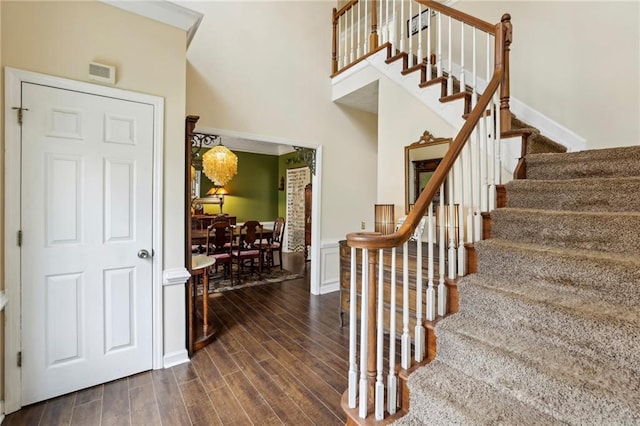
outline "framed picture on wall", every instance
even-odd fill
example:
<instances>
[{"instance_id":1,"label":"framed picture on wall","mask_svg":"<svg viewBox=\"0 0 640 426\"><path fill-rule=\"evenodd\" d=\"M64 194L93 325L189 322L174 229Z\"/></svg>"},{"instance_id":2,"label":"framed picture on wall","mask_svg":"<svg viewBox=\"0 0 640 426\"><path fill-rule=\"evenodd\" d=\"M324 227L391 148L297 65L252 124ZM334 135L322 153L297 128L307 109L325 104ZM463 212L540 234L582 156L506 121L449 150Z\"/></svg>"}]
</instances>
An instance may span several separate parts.
<instances>
[{"instance_id":1,"label":"framed picture on wall","mask_svg":"<svg viewBox=\"0 0 640 426\"><path fill-rule=\"evenodd\" d=\"M417 14L407 21L407 37L410 37L418 33L419 29L419 15L421 15L422 26L420 29L424 29L428 28L429 24L429 9L425 9L421 14Z\"/></svg>"}]
</instances>

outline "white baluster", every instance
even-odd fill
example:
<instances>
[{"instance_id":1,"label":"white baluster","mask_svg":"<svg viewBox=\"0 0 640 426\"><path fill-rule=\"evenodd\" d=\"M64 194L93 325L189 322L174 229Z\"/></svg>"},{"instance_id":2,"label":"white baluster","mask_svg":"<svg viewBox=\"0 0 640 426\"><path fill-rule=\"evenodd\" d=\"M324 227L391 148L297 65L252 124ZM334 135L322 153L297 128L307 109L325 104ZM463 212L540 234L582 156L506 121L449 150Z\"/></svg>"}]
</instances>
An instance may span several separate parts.
<instances>
[{"instance_id":1,"label":"white baluster","mask_svg":"<svg viewBox=\"0 0 640 426\"><path fill-rule=\"evenodd\" d=\"M487 211L491 211L495 208L496 192L495 182L496 182L494 163L495 159L495 137L496 133L495 120L493 119L496 115L497 110L493 98L489 105L491 116L488 122L489 130L488 130L490 134L487 143L487 152L488 156L487 161L488 190Z\"/></svg>"},{"instance_id":2,"label":"white baluster","mask_svg":"<svg viewBox=\"0 0 640 426\"><path fill-rule=\"evenodd\" d=\"M409 67L413 66L413 37L411 25L412 15L412 7L413 1L411 0L409 2L409 15L408 44L408 55L409 53L408 61L408 65Z\"/></svg>"},{"instance_id":3,"label":"white baluster","mask_svg":"<svg viewBox=\"0 0 640 426\"><path fill-rule=\"evenodd\" d=\"M399 24L400 26L400 40L399 45L400 49L398 49L402 52L404 52L406 34L405 33L406 25L404 24L405 20L404 15L404 7L405 1L401 0L401 8Z\"/></svg>"},{"instance_id":4,"label":"white baluster","mask_svg":"<svg viewBox=\"0 0 640 426\"><path fill-rule=\"evenodd\" d=\"M500 105L500 101L499 97L500 89L495 92L494 98L494 102L496 106L496 111L495 120L496 124L495 137L495 156L494 165L496 184L497 185L502 183L501 174L501 126Z\"/></svg>"},{"instance_id":5,"label":"white baluster","mask_svg":"<svg viewBox=\"0 0 640 426\"><path fill-rule=\"evenodd\" d=\"M416 322L414 330L414 357L417 362L421 362L424 356L425 338L425 333L422 316L423 314L423 299L422 295L423 291L422 270L423 257L422 254L422 238L423 228L419 226L415 231L414 235L416 242Z\"/></svg>"},{"instance_id":6,"label":"white baluster","mask_svg":"<svg viewBox=\"0 0 640 426\"><path fill-rule=\"evenodd\" d=\"M444 184L442 184L440 188L440 204L439 202L440 214L438 215L439 221L438 225L439 229L438 243L439 253L438 261L439 267L438 302L438 315L442 316L446 314L447 289L445 283L445 276L446 272L445 267L446 260L445 259L445 249L446 245L445 236L445 227L444 191Z\"/></svg>"},{"instance_id":7,"label":"white baluster","mask_svg":"<svg viewBox=\"0 0 640 426\"><path fill-rule=\"evenodd\" d=\"M351 252L350 284L349 335L349 362L348 385L348 406L352 409L356 407L357 391L357 373L358 369L357 360L357 309L356 274L357 270L356 259L356 248L352 247Z\"/></svg>"},{"instance_id":8,"label":"white baluster","mask_svg":"<svg viewBox=\"0 0 640 426\"><path fill-rule=\"evenodd\" d=\"M452 59L452 46L453 42L452 35L452 18L448 16L448 69L447 90L447 94L452 96L453 92L453 77L452 64L453 66Z\"/></svg>"},{"instance_id":9,"label":"white baluster","mask_svg":"<svg viewBox=\"0 0 640 426\"><path fill-rule=\"evenodd\" d=\"M361 2L358 2L357 5L357 52L356 54L357 58L360 58L362 54L361 47Z\"/></svg>"},{"instance_id":10,"label":"white baluster","mask_svg":"<svg viewBox=\"0 0 640 426\"><path fill-rule=\"evenodd\" d=\"M349 12L345 12L345 14L343 14L344 28L344 37L343 66L345 66L349 64L348 59L348 21L347 13Z\"/></svg>"},{"instance_id":11,"label":"white baluster","mask_svg":"<svg viewBox=\"0 0 640 426\"><path fill-rule=\"evenodd\" d=\"M465 23L460 21L461 27L461 46L460 50L461 54L460 61L460 90L465 92L466 88L465 65Z\"/></svg>"},{"instance_id":12,"label":"white baluster","mask_svg":"<svg viewBox=\"0 0 640 426\"><path fill-rule=\"evenodd\" d=\"M391 254L391 268L390 301L389 352L389 372L387 378L387 410L391 416L396 413L397 407L397 379L395 371L396 347L396 261L396 248L394 247Z\"/></svg>"},{"instance_id":13,"label":"white baluster","mask_svg":"<svg viewBox=\"0 0 640 426\"><path fill-rule=\"evenodd\" d=\"M386 31L386 42L391 42L391 27L389 17L389 0L385 0L386 10L386 21L385 25Z\"/></svg>"},{"instance_id":14,"label":"white baluster","mask_svg":"<svg viewBox=\"0 0 640 426\"><path fill-rule=\"evenodd\" d=\"M377 352L377 357L376 361L377 367L377 372L375 390L375 416L376 420L382 420L384 417L384 409L385 389L383 381L383 372L384 326L384 284L383 251L381 248L379 251L378 275L377 326L377 342L376 346Z\"/></svg>"},{"instance_id":15,"label":"white baluster","mask_svg":"<svg viewBox=\"0 0 640 426\"><path fill-rule=\"evenodd\" d=\"M454 279L456 275L456 256L455 241L457 230L455 228L454 213L454 199L455 195L454 188L454 170L450 171L447 179L449 199L448 224L449 228L448 237L449 235L448 248L448 275L450 279Z\"/></svg>"},{"instance_id":16,"label":"white baluster","mask_svg":"<svg viewBox=\"0 0 640 426\"><path fill-rule=\"evenodd\" d=\"M465 166L465 159L468 146L465 146L462 150L459 158L454 164L454 174L456 177L455 183L457 192L456 195L456 199L459 207L457 212L458 216L456 219L458 226L455 232L457 232L457 241L455 246L457 250L456 268L458 275L463 275L464 249L464 227L465 222L464 215L466 207L465 199L466 193L466 180L470 177Z\"/></svg>"},{"instance_id":17,"label":"white baluster","mask_svg":"<svg viewBox=\"0 0 640 426\"><path fill-rule=\"evenodd\" d=\"M464 187L463 194L461 198L461 202L459 226L458 265L458 275L462 277L465 273L465 249L464 244L468 235L472 234L473 196L472 190L473 184L472 162L473 163L471 146L475 137L473 131L468 142L464 147L461 156L464 179Z\"/></svg>"},{"instance_id":18,"label":"white baluster","mask_svg":"<svg viewBox=\"0 0 640 426\"><path fill-rule=\"evenodd\" d=\"M354 18L355 12L352 7L349 11L351 24L350 29L350 37L351 41L350 46L350 52L349 56L350 58L350 62L353 62L355 58L354 59L355 50L354 45L355 41L354 28Z\"/></svg>"},{"instance_id":19,"label":"white baluster","mask_svg":"<svg viewBox=\"0 0 640 426\"><path fill-rule=\"evenodd\" d=\"M480 122L480 146L479 151L480 171L479 169L480 177L480 211L487 212L488 200L488 193L489 191L487 171L489 157L487 148L488 134L488 128L490 117L485 114ZM477 235L476 240L481 239L481 236ZM489 104L488 108L490 108Z\"/></svg>"},{"instance_id":20,"label":"white baluster","mask_svg":"<svg viewBox=\"0 0 640 426\"><path fill-rule=\"evenodd\" d=\"M426 294L426 319L431 321L435 319L435 314L436 302L434 284L434 232L433 203L431 203L429 207L428 216L428 225L429 223L428 232L428 282Z\"/></svg>"},{"instance_id":21,"label":"white baluster","mask_svg":"<svg viewBox=\"0 0 640 426\"><path fill-rule=\"evenodd\" d=\"M363 419L367 417L368 393L367 370L368 356L368 314L367 310L369 297L368 290L369 270L368 272L369 254L368 249L363 249L362 260L362 275L361 298L361 312L360 321L361 325L360 338L360 365L359 398L359 417Z\"/></svg>"},{"instance_id":22,"label":"white baluster","mask_svg":"<svg viewBox=\"0 0 640 426\"><path fill-rule=\"evenodd\" d=\"M427 30L427 68L426 81L432 80L432 65L434 65L431 58L432 48L432 39L431 32L432 34L431 21L432 23L431 16L431 9L426 9L428 10L427 14L428 18L429 26Z\"/></svg>"},{"instance_id":23,"label":"white baluster","mask_svg":"<svg viewBox=\"0 0 640 426\"><path fill-rule=\"evenodd\" d=\"M437 52L436 65L437 77L443 77L442 54L442 14L439 12L437 12Z\"/></svg>"},{"instance_id":24,"label":"white baluster","mask_svg":"<svg viewBox=\"0 0 640 426\"><path fill-rule=\"evenodd\" d=\"M393 0L392 6L393 14L393 25L391 29L390 30L390 36L389 40L392 46L392 52L394 52L397 47L397 42L396 38L397 34L397 29L398 21L397 17L396 0Z\"/></svg>"},{"instance_id":25,"label":"white baluster","mask_svg":"<svg viewBox=\"0 0 640 426\"><path fill-rule=\"evenodd\" d=\"M364 45L365 47L364 52L367 53L370 51L369 46L369 32L370 24L369 26L368 5L369 1L364 1L364 14L365 18L364 23Z\"/></svg>"},{"instance_id":26,"label":"white baluster","mask_svg":"<svg viewBox=\"0 0 640 426\"><path fill-rule=\"evenodd\" d=\"M416 59L417 63L422 63L423 61L423 57L422 32L423 34L422 27L422 6L420 3L418 6L418 45Z\"/></svg>"},{"instance_id":27,"label":"white baluster","mask_svg":"<svg viewBox=\"0 0 640 426\"><path fill-rule=\"evenodd\" d=\"M403 246L403 332L401 338L401 362L402 368L407 369L410 367L411 346L411 339L409 333L409 280L408 257L408 242L405 242Z\"/></svg>"}]
</instances>

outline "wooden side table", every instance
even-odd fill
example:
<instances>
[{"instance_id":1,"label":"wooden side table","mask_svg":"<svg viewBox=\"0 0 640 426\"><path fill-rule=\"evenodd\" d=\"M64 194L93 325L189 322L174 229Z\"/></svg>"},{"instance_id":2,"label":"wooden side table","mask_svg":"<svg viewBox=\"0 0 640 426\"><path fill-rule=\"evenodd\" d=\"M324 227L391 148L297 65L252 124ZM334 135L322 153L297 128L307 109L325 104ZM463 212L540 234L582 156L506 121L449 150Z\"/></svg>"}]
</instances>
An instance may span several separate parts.
<instances>
[{"instance_id":1,"label":"wooden side table","mask_svg":"<svg viewBox=\"0 0 640 426\"><path fill-rule=\"evenodd\" d=\"M196 351L202 348L212 341L215 336L216 328L209 324L208 315L208 299L209 277L209 271L212 266L215 265L216 259L212 257L204 255L194 255L192 258L192 265L191 272L194 282L192 300L194 305L192 310L194 317L197 311L195 305L197 297L197 283L198 277L202 276L202 331L200 336L197 332L192 350Z\"/></svg>"}]
</instances>

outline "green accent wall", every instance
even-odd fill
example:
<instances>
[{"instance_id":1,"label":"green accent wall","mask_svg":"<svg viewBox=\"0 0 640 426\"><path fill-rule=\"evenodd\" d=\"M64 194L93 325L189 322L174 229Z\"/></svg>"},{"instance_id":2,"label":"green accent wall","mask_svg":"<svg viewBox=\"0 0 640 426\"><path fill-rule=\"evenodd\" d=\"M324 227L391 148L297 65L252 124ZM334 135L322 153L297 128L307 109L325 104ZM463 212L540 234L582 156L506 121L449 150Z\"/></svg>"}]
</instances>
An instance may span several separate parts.
<instances>
[{"instance_id":1,"label":"green accent wall","mask_svg":"<svg viewBox=\"0 0 640 426\"><path fill-rule=\"evenodd\" d=\"M307 164L298 160L298 154L294 152L280 156L234 151L238 158L238 174L224 187L229 191L230 195L225 196L223 212L237 218L237 223L240 224L248 220L271 221L280 216L286 217L286 190L279 190L280 179L284 178L286 183L286 169L303 167ZM202 173L200 193L203 197L212 186L212 182ZM220 210L219 205L213 205L203 204L205 213L218 214Z\"/></svg>"},{"instance_id":2,"label":"green accent wall","mask_svg":"<svg viewBox=\"0 0 640 426\"><path fill-rule=\"evenodd\" d=\"M225 187L230 195L225 196L223 212L236 217L238 225L248 220L272 221L278 216L278 156L234 151L238 158L238 173ZM212 182L203 174L201 185L201 194L205 194L212 186ZM205 213L219 214L219 205L204 205Z\"/></svg>"}]
</instances>

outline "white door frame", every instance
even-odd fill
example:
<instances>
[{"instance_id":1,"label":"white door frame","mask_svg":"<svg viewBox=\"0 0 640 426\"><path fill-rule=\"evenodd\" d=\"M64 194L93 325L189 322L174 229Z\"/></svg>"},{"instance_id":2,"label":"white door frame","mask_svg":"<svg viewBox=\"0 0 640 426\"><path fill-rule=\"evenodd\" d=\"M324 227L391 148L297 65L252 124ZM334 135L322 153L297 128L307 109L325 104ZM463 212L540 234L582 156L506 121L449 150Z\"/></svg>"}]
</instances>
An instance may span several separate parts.
<instances>
[{"instance_id":1,"label":"white door frame","mask_svg":"<svg viewBox=\"0 0 640 426\"><path fill-rule=\"evenodd\" d=\"M21 371L17 364L18 353L21 349L21 339L20 248L17 243L17 234L21 227L21 127L18 123L17 111L12 108L21 106L21 84L25 82L81 92L94 95L104 96L152 105L154 112L153 148L152 241L152 365L155 370L163 367L162 279L163 209L162 201L163 181L164 98L127 91L121 89L82 82L5 67L5 144L4 253L4 278L7 301L5 308L5 348L4 361L5 385L4 392L6 413L18 410L22 405L21 397L22 393ZM26 110L25 117L30 113Z\"/></svg>"}]
</instances>

